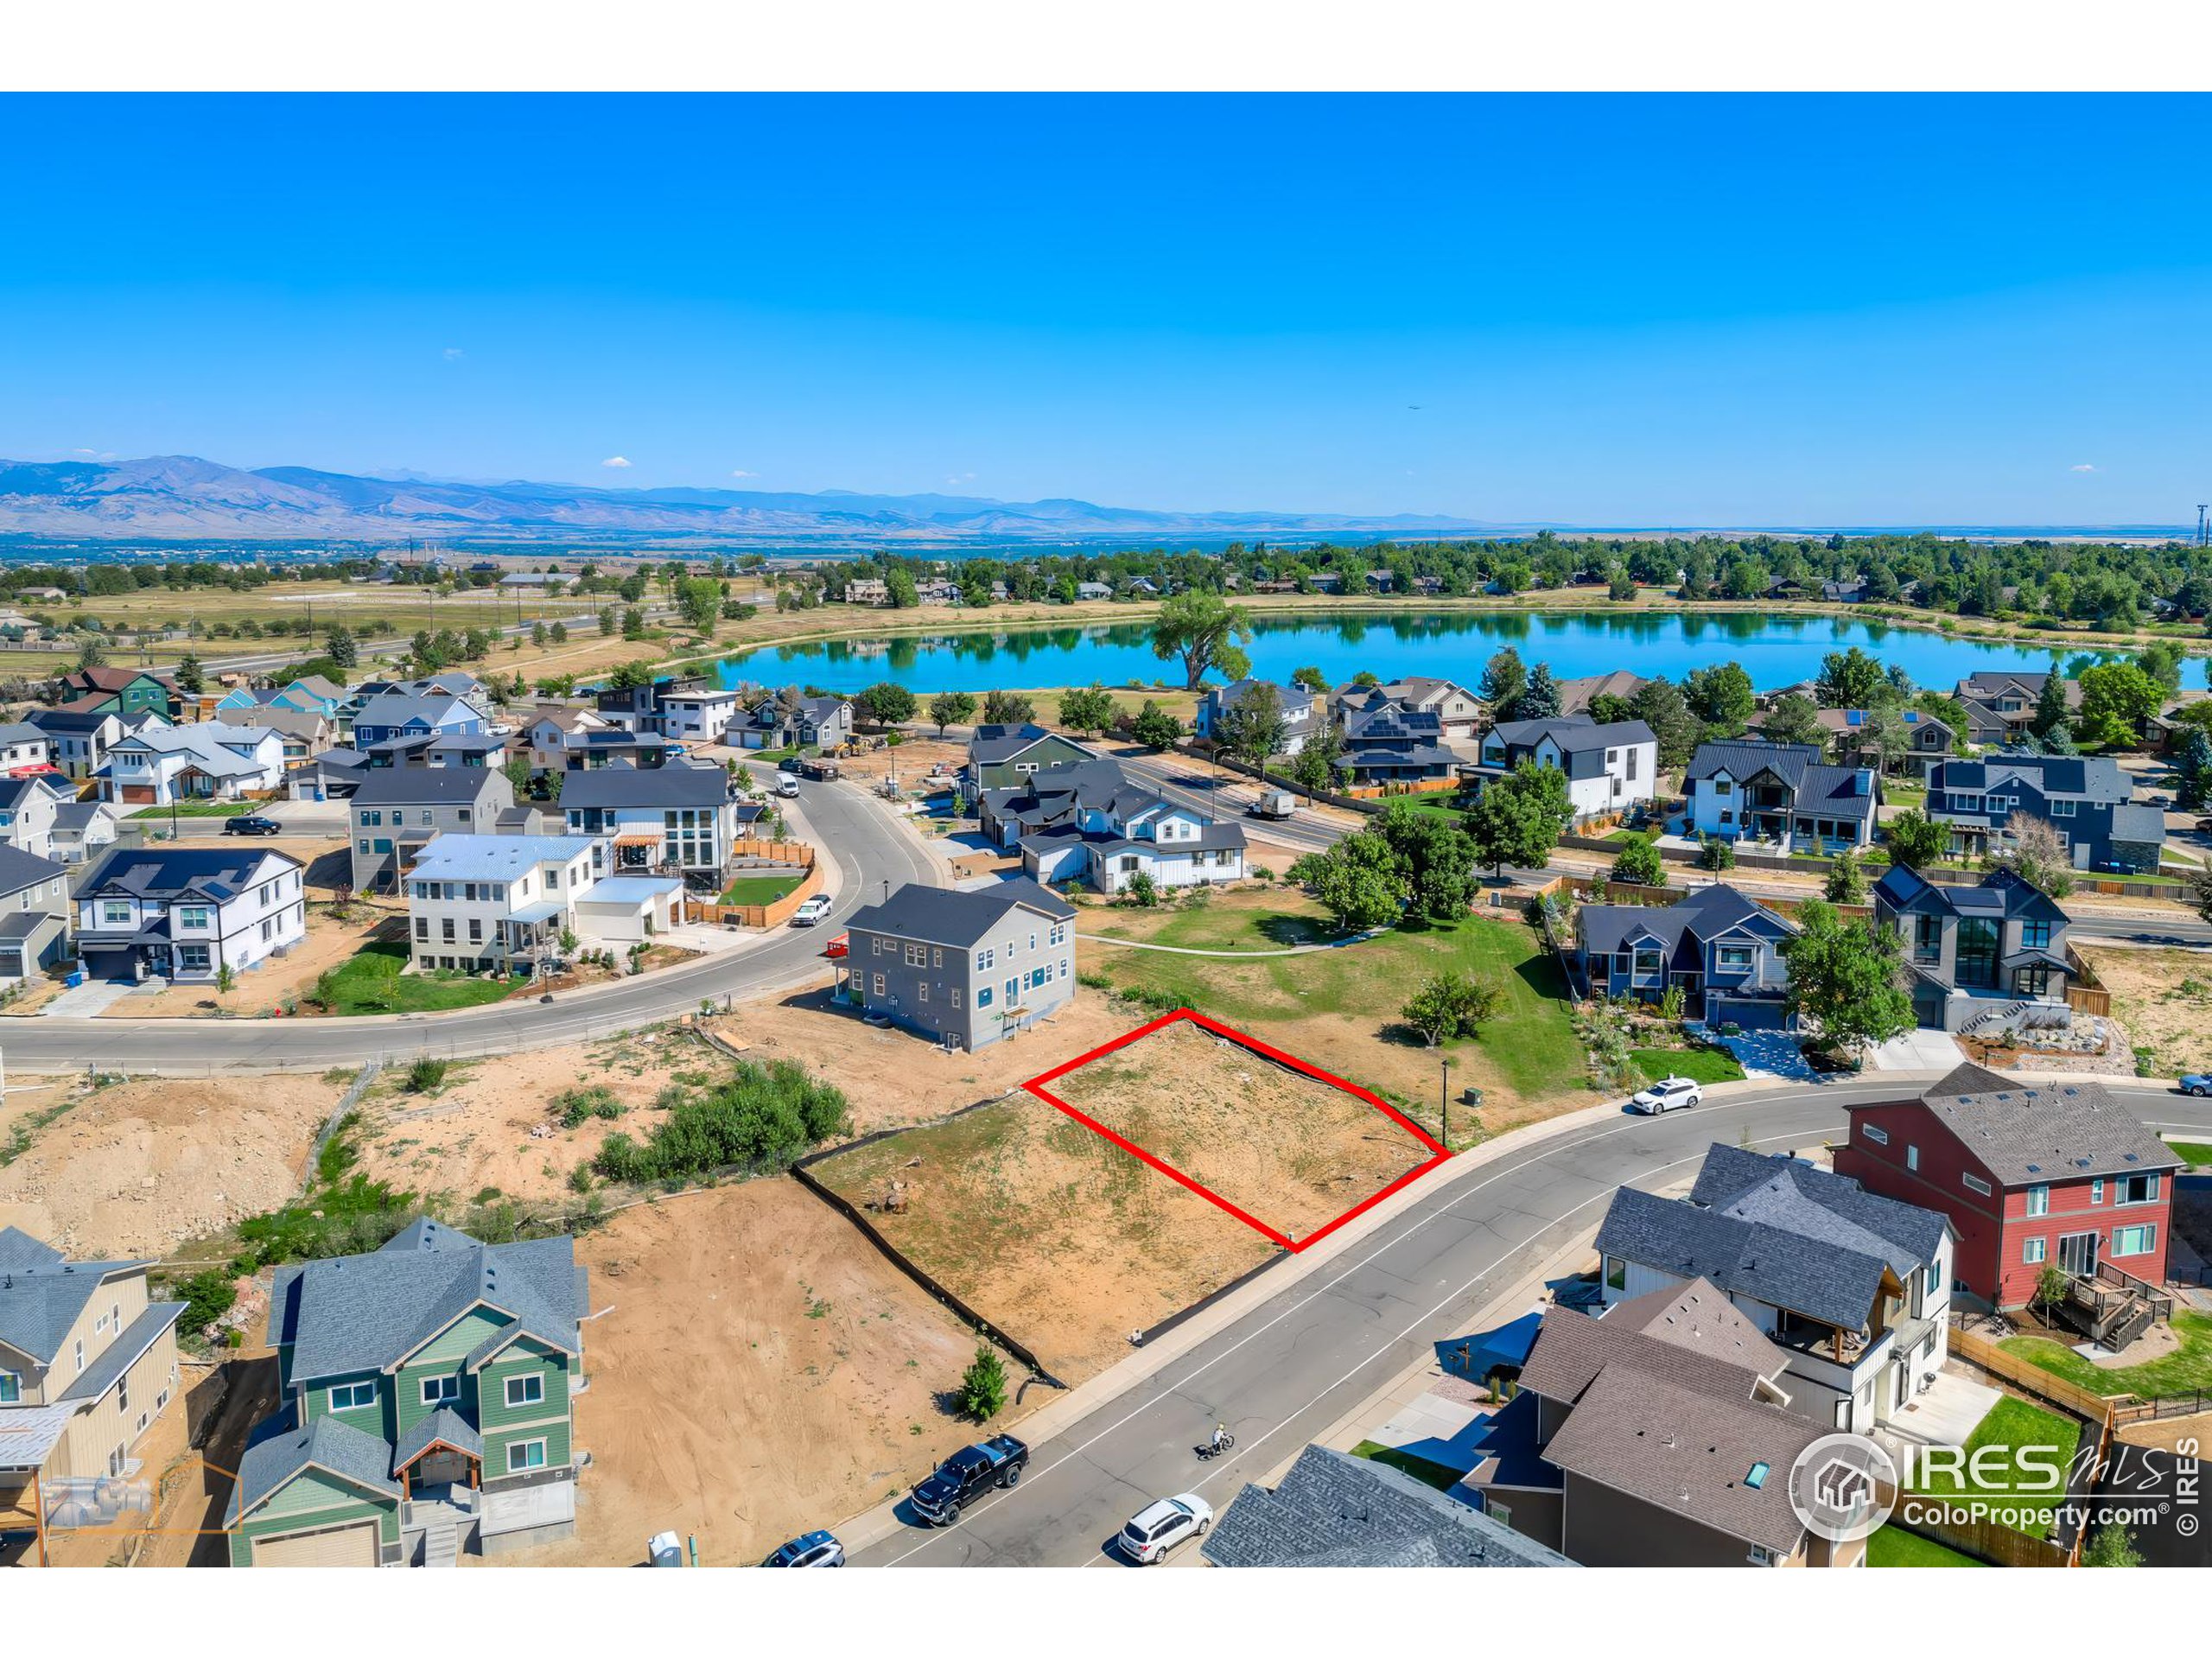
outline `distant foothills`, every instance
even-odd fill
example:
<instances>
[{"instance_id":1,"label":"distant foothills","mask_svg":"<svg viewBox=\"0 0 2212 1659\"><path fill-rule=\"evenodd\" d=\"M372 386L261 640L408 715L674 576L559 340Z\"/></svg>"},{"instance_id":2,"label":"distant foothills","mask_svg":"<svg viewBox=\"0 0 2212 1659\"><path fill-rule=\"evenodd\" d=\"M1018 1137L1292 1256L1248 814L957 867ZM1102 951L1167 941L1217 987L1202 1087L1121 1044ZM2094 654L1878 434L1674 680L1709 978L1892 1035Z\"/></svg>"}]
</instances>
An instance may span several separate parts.
<instances>
[{"instance_id":1,"label":"distant foothills","mask_svg":"<svg viewBox=\"0 0 2212 1659\"><path fill-rule=\"evenodd\" d=\"M1645 537L1903 532L1997 542L2033 537L2145 543L2194 540L2195 531L2170 525L1972 525L1574 526L1415 514L1361 516L1260 511L1188 512L1105 506L1071 498L1014 503L973 496L785 493L703 488L623 489L518 480L492 483L410 475L354 475L289 466L245 470L188 455L121 461L0 461L0 550L19 543L304 543L427 541L466 544L687 540L823 551L894 543L955 552L982 545L1095 542L1219 542L1230 538L1376 540L1472 537L1518 541L1548 529Z\"/></svg>"}]
</instances>

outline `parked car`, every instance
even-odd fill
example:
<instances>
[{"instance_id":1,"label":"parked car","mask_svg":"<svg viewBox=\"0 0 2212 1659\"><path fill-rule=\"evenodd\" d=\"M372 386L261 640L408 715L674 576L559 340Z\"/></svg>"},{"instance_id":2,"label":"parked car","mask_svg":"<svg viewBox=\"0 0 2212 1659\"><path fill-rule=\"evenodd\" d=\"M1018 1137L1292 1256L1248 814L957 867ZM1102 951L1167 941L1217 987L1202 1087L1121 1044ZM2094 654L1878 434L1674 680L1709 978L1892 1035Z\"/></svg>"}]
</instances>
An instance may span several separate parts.
<instances>
[{"instance_id":1,"label":"parked car","mask_svg":"<svg viewBox=\"0 0 2212 1659\"><path fill-rule=\"evenodd\" d=\"M1126 1556L1141 1566L1161 1561L1173 1548L1190 1539L1203 1536L1211 1527L1214 1515L1209 1504L1192 1493L1154 1502L1132 1517L1117 1535L1116 1543Z\"/></svg>"},{"instance_id":2,"label":"parked car","mask_svg":"<svg viewBox=\"0 0 2212 1659\"><path fill-rule=\"evenodd\" d=\"M274 820L259 815L248 814L229 818L223 825L222 833L226 836L272 836L283 834L283 826Z\"/></svg>"},{"instance_id":3,"label":"parked car","mask_svg":"<svg viewBox=\"0 0 2212 1659\"><path fill-rule=\"evenodd\" d=\"M2202 817L2196 822L2195 829L2201 833L2212 833L2212 817Z\"/></svg>"},{"instance_id":4,"label":"parked car","mask_svg":"<svg viewBox=\"0 0 2212 1659\"><path fill-rule=\"evenodd\" d=\"M2212 1096L2212 1074L2185 1074L2179 1078L2179 1087L2183 1093L2200 1097Z\"/></svg>"},{"instance_id":5,"label":"parked car","mask_svg":"<svg viewBox=\"0 0 2212 1659\"><path fill-rule=\"evenodd\" d=\"M1646 1115L1660 1115L1669 1110L1695 1106L1702 1102L1701 1086L1694 1080L1679 1077L1669 1077L1659 1080L1631 1097L1628 1104L1630 1109Z\"/></svg>"},{"instance_id":6,"label":"parked car","mask_svg":"<svg viewBox=\"0 0 2212 1659\"><path fill-rule=\"evenodd\" d=\"M1010 1488L1017 1484L1031 1455L1026 1443L1012 1435L1001 1435L958 1450L913 1490L912 1502L916 1513L930 1526L949 1526L957 1522L963 1507L994 1488Z\"/></svg>"},{"instance_id":7,"label":"parked car","mask_svg":"<svg viewBox=\"0 0 2212 1659\"><path fill-rule=\"evenodd\" d=\"M832 901L827 895L817 893L809 897L801 903L791 918L791 925L797 926L812 926L827 918L832 908Z\"/></svg>"},{"instance_id":8,"label":"parked car","mask_svg":"<svg viewBox=\"0 0 2212 1659\"><path fill-rule=\"evenodd\" d=\"M847 1562L842 1543L827 1530L815 1530L787 1542L769 1555L760 1564L766 1567L842 1567Z\"/></svg>"}]
</instances>

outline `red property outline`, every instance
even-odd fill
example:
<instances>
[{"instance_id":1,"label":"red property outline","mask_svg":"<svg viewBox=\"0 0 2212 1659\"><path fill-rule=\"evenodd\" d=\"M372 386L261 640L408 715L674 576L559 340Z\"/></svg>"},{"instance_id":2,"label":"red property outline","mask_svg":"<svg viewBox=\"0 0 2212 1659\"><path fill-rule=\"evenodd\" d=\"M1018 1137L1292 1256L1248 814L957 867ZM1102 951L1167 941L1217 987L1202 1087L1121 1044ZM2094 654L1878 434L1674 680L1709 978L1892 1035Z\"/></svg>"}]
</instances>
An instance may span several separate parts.
<instances>
[{"instance_id":1,"label":"red property outline","mask_svg":"<svg viewBox=\"0 0 2212 1659\"><path fill-rule=\"evenodd\" d=\"M1024 1083L1020 1087L1293 1253L1303 1251L1452 1156L1449 1150L1405 1115L1369 1090L1186 1007L1164 1015ZM1045 1085L1166 1027L1186 1020L1240 1046L1363 1100L1416 1138L1433 1155L1310 1234L1298 1240L1251 1215L1230 1201L1051 1092Z\"/></svg>"}]
</instances>

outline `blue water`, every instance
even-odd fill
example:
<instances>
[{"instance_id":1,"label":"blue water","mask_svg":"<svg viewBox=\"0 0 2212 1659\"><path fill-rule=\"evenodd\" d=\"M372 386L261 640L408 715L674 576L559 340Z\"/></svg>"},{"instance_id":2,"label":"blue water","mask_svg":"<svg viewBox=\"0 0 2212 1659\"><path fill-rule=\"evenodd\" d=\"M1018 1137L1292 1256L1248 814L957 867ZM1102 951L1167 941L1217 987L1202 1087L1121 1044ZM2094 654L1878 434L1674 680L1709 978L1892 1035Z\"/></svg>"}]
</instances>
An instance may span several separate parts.
<instances>
[{"instance_id":1,"label":"blue water","mask_svg":"<svg viewBox=\"0 0 2212 1659\"><path fill-rule=\"evenodd\" d=\"M1779 688L1817 675L1824 654L1856 644L1887 664L1901 664L1917 685L1948 691L1961 677L1980 669L2049 670L2068 652L1976 641L1834 617L1742 613L1314 613L1257 618L1249 651L1255 675L1282 682L1299 666L1317 665L1333 685L1369 670L1383 678L1415 674L1447 677L1473 687L1488 658L1503 645L1514 645L1528 662L1546 661L1559 679L1622 670L1677 679L1692 669L1732 659L1742 664L1758 690ZM1151 652L1145 624L1135 622L973 631L762 647L721 660L721 683L813 684L848 690L887 679L920 691L1019 690L1084 684L1183 683L1179 661L1162 662Z\"/></svg>"}]
</instances>

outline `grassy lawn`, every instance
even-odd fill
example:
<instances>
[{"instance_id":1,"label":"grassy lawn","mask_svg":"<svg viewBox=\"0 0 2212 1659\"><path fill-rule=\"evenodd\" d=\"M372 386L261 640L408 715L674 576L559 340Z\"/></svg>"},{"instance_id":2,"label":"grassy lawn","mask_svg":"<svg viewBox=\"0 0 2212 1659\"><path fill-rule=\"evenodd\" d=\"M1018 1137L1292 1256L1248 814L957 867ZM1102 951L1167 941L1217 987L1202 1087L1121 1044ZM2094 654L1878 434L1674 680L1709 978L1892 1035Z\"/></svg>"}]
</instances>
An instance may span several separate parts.
<instances>
[{"instance_id":1,"label":"grassy lawn","mask_svg":"<svg viewBox=\"0 0 2212 1659\"><path fill-rule=\"evenodd\" d=\"M1448 1491L1463 1478L1458 1471L1403 1451L1364 1440L1353 1448L1353 1455L1389 1466L1440 1491Z\"/></svg>"},{"instance_id":2,"label":"grassy lawn","mask_svg":"<svg viewBox=\"0 0 2212 1659\"><path fill-rule=\"evenodd\" d=\"M2107 1369L2095 1367L2058 1342L2040 1337L2014 1337L1999 1344L2008 1352L2045 1370L2100 1394L2133 1393L2145 1397L2212 1389L2212 1314L2177 1311L2171 1324L2180 1344L2177 1351L2160 1359L2135 1366Z\"/></svg>"},{"instance_id":3,"label":"grassy lawn","mask_svg":"<svg viewBox=\"0 0 2212 1659\"><path fill-rule=\"evenodd\" d=\"M2170 1141L2168 1144L2175 1154L2186 1160L2192 1167L2200 1168L2212 1167L2212 1144L2175 1141Z\"/></svg>"},{"instance_id":4,"label":"grassy lawn","mask_svg":"<svg viewBox=\"0 0 2212 1659\"><path fill-rule=\"evenodd\" d=\"M482 980L448 971L402 975L410 960L410 946L404 941L372 943L346 962L322 976L315 992L331 1014L345 1016L442 1011L473 1007L504 999L512 987L508 982Z\"/></svg>"},{"instance_id":5,"label":"grassy lawn","mask_svg":"<svg viewBox=\"0 0 2212 1659\"><path fill-rule=\"evenodd\" d=\"M1724 1049L1695 1048L1685 1050L1662 1049L1630 1049L1630 1058L1647 1077L1654 1080L1667 1076L1686 1077L1703 1084L1742 1080L1746 1074L1733 1056Z\"/></svg>"},{"instance_id":6,"label":"grassy lawn","mask_svg":"<svg viewBox=\"0 0 2212 1659\"><path fill-rule=\"evenodd\" d=\"M1868 1538L1867 1565L1873 1567L1986 1567L1989 1564L1894 1525L1882 1528Z\"/></svg>"},{"instance_id":7,"label":"grassy lawn","mask_svg":"<svg viewBox=\"0 0 2212 1659\"><path fill-rule=\"evenodd\" d=\"M1987 1485L1976 1479L1970 1466L1974 1454L1986 1446L2052 1448L2044 1455L2063 1467L2072 1459L2079 1434L2075 1421L2007 1395L1998 1402L1965 1444L1968 1464L1956 1475L1945 1472L1928 1474L1915 1490L1924 1497L2006 1500L2024 1512L2018 1529L2037 1537L2046 1533L2056 1514L2056 1497L2064 1486L2063 1473L2057 1486L2050 1486L2037 1475L2021 1470L2016 1486L2009 1464Z\"/></svg>"},{"instance_id":8,"label":"grassy lawn","mask_svg":"<svg viewBox=\"0 0 2212 1659\"><path fill-rule=\"evenodd\" d=\"M765 906L775 902L794 889L804 878L798 875L758 875L735 877L721 893L719 902L727 906Z\"/></svg>"},{"instance_id":9,"label":"grassy lawn","mask_svg":"<svg viewBox=\"0 0 2212 1659\"><path fill-rule=\"evenodd\" d=\"M179 818L227 818L245 815L261 804L248 802L195 801L181 802L174 807L161 805L140 808L128 815L130 819L166 820L174 813Z\"/></svg>"}]
</instances>

